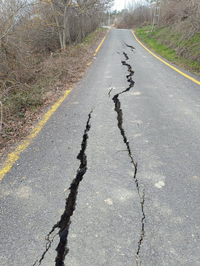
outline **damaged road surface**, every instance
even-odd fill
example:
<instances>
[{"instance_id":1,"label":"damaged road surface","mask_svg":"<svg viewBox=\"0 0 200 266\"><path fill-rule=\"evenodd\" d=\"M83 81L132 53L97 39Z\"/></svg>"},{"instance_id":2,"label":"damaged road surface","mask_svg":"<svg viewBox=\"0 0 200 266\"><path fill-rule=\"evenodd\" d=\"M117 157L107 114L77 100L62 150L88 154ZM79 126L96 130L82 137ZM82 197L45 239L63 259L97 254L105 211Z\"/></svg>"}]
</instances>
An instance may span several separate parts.
<instances>
[{"instance_id":1,"label":"damaged road surface","mask_svg":"<svg viewBox=\"0 0 200 266\"><path fill-rule=\"evenodd\" d=\"M196 84L159 61L138 44L129 30L117 30L111 29L96 57L80 81L25 151L21 154L19 159L2 180L0 188L1 209L0 232L1 242L0 265L13 266L25 265L64 266L89 266L93 265L122 266L163 266L168 265L199 266L200 258L200 166L199 162L200 152L200 87Z\"/></svg>"}]
</instances>

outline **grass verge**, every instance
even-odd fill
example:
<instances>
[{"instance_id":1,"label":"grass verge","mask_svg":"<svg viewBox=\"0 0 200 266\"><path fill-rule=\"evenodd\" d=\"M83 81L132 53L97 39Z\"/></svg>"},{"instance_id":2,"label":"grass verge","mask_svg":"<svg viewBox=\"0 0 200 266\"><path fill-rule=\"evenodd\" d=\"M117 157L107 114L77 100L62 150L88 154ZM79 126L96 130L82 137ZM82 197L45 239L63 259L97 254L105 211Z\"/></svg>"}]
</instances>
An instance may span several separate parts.
<instances>
[{"instance_id":1,"label":"grass verge","mask_svg":"<svg viewBox=\"0 0 200 266\"><path fill-rule=\"evenodd\" d=\"M158 28L152 32L151 29L153 28L150 26L146 26L144 27L140 27L135 29L136 36L142 41L150 48L157 53L171 62L186 69L187 70L192 72L199 76L200 76L200 36L199 32L189 37L183 32L183 33L171 30L173 28Z\"/></svg>"}]
</instances>

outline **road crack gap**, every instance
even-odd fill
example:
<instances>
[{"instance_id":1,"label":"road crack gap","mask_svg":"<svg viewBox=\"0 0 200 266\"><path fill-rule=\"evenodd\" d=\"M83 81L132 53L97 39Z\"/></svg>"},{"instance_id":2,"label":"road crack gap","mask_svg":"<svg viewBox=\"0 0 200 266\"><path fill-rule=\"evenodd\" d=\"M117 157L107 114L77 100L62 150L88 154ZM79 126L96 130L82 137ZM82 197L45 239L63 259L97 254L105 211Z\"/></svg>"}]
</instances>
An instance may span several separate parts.
<instances>
[{"instance_id":1,"label":"road crack gap","mask_svg":"<svg viewBox=\"0 0 200 266\"><path fill-rule=\"evenodd\" d=\"M131 45L127 45L129 44L125 43L126 46L132 49L130 50L132 51L136 48Z\"/></svg>"},{"instance_id":2,"label":"road crack gap","mask_svg":"<svg viewBox=\"0 0 200 266\"><path fill-rule=\"evenodd\" d=\"M70 192L66 200L65 209L60 219L60 221L55 224L50 232L47 236L46 238L47 242L45 251L42 255L40 261L36 261L34 265L38 262L38 265L42 265L41 264L46 254L49 250L55 237L55 236L59 234L60 240L56 249L57 253L57 255L55 261L55 266L65 266L64 261L69 249L67 246L68 240L67 241L69 230L69 229L71 222L71 218L75 209L76 205L76 201L78 192L79 185L83 178L87 170L87 155L86 157L87 139L89 138L88 133L91 127L90 121L93 110L91 110L90 114L89 112L88 118L84 132L81 145L81 149L77 157L80 161L80 165L77 171L76 177L73 180L69 188ZM59 231L50 241L50 237L52 234L56 229L59 229Z\"/></svg>"},{"instance_id":3,"label":"road crack gap","mask_svg":"<svg viewBox=\"0 0 200 266\"><path fill-rule=\"evenodd\" d=\"M121 108L121 103L119 99L119 95L128 91L133 87L135 82L132 79L134 72L132 69L131 65L126 63L126 61L121 61L122 64L128 67L129 74L126 77L128 82L130 83L128 88L121 92L115 95L112 99L114 103L115 107L115 109L114 109L117 114L118 127L123 138L123 140L126 146L129 157L134 168L134 174L133 179L134 179L137 191L140 201L140 206L142 214L141 224L141 228L140 237L138 243L138 247L136 253L136 262L137 266L139 266L140 260L140 251L141 247L145 234L145 213L144 209L145 199L145 190L141 193L140 187L139 186L139 182L137 178L137 164L134 160L130 146L129 142L126 135L125 131L123 127L123 112ZM124 52L123 51L124 56L127 61L129 59L128 55Z\"/></svg>"}]
</instances>

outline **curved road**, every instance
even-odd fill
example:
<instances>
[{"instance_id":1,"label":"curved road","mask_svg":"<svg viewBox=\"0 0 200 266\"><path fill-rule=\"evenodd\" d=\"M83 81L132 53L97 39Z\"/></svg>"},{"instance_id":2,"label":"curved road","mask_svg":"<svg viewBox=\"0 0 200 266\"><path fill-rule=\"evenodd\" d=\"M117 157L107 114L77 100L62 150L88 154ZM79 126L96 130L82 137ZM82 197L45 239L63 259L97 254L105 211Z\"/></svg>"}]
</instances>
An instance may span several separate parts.
<instances>
[{"instance_id":1,"label":"curved road","mask_svg":"<svg viewBox=\"0 0 200 266\"><path fill-rule=\"evenodd\" d=\"M142 47L135 39L130 30L112 30L108 34L96 57L80 81L23 153L1 182L0 195L1 220L0 225L1 248L0 253L0 266L39 265L49 266L53 265L80 266L100 265L113 266L132 265L153 266L200 266L200 108L200 86L172 69L156 58ZM180 69L181 71L199 81L200 79L192 74Z\"/></svg>"}]
</instances>

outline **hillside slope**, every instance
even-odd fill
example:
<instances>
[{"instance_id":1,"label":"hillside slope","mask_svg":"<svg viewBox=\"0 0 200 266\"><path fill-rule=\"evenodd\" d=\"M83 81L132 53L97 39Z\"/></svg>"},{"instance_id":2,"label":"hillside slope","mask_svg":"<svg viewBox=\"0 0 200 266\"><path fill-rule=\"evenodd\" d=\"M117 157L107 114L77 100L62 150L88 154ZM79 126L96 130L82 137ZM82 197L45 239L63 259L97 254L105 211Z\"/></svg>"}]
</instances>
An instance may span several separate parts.
<instances>
[{"instance_id":1,"label":"hillside slope","mask_svg":"<svg viewBox=\"0 0 200 266\"><path fill-rule=\"evenodd\" d=\"M199 75L200 73L200 0L162 0L160 6L159 4L156 10L156 2L154 1L146 0L146 4L137 4L130 6L117 14L116 25L117 28L134 28L136 32L136 35L152 49L159 53L164 57L173 62ZM153 19L158 20L153 16L158 13L160 9L159 25L155 25L152 30Z\"/></svg>"},{"instance_id":2,"label":"hillside slope","mask_svg":"<svg viewBox=\"0 0 200 266\"><path fill-rule=\"evenodd\" d=\"M153 31L151 31L152 27L150 26L142 26L135 29L137 36L152 49L161 55L168 60L178 65L183 67L188 70L191 71L200 76L200 33L197 32L193 34L189 31L184 30L180 30L179 24L175 24L174 27L160 27Z\"/></svg>"}]
</instances>

